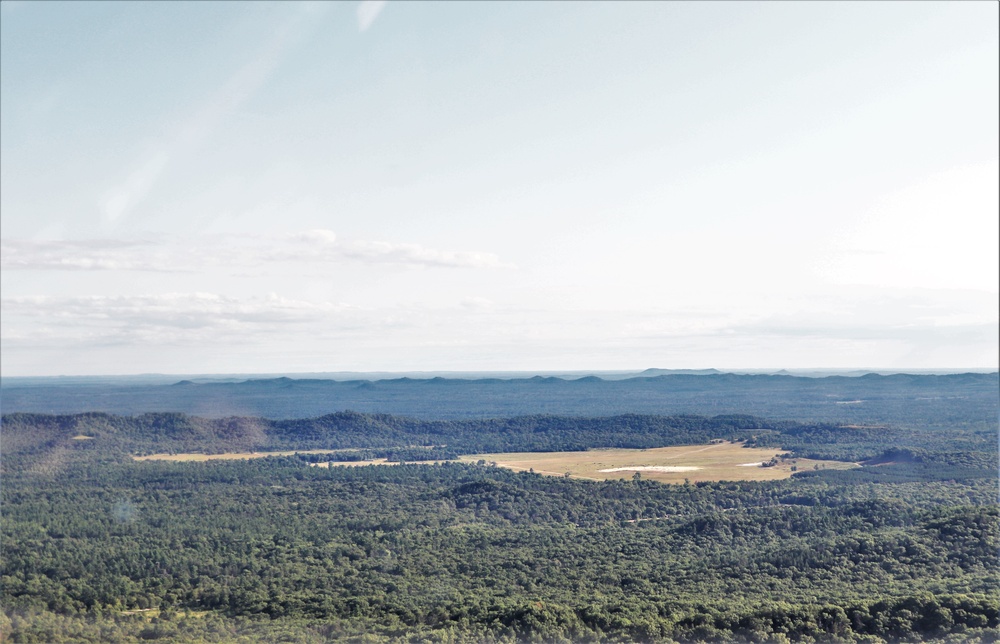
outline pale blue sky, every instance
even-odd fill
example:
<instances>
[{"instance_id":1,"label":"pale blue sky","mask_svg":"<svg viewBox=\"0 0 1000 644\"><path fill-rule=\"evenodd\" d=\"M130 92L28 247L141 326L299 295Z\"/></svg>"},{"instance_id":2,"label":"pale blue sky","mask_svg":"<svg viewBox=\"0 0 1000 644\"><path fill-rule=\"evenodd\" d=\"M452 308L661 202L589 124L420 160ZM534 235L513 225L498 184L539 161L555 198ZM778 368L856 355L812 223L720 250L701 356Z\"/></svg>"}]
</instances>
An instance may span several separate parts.
<instances>
[{"instance_id":1,"label":"pale blue sky","mask_svg":"<svg viewBox=\"0 0 1000 644\"><path fill-rule=\"evenodd\" d=\"M995 367L997 362L998 12L996 3L573 3L565 2L173 3L3 2L0 67L3 375L380 370L877 367Z\"/></svg>"}]
</instances>

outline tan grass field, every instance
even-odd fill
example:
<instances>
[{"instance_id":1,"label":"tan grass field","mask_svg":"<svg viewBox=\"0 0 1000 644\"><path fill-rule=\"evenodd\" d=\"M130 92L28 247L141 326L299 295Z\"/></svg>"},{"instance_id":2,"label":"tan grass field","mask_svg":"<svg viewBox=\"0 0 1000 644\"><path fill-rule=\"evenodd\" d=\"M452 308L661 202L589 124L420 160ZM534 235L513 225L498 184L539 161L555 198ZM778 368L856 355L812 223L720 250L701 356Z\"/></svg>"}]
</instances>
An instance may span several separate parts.
<instances>
[{"instance_id":1,"label":"tan grass field","mask_svg":"<svg viewBox=\"0 0 1000 644\"><path fill-rule=\"evenodd\" d=\"M340 461L313 463L309 465L317 467L354 467L372 465L399 465L400 463L396 461L389 461L384 458L375 459L360 461ZM429 461L407 461L407 464L437 464L447 462L439 460L433 460Z\"/></svg>"},{"instance_id":2,"label":"tan grass field","mask_svg":"<svg viewBox=\"0 0 1000 644\"><path fill-rule=\"evenodd\" d=\"M460 461L475 463L481 460L506 468L520 471L533 470L538 474L590 479L594 480L631 479L638 470L642 478L668 483L734 480L774 480L791 477L794 466L799 471L821 469L851 469L859 466L853 462L821 461L801 458L782 460L772 467L760 467L760 463L768 462L783 451L769 448L744 448L741 443L724 442L710 445L697 445L644 449L598 449L581 452L537 452L484 454L461 456Z\"/></svg>"},{"instance_id":3,"label":"tan grass field","mask_svg":"<svg viewBox=\"0 0 1000 644\"><path fill-rule=\"evenodd\" d=\"M631 479L637 471L644 478L666 483L736 480L774 480L788 478L795 472L816 469L851 469L859 466L855 463L798 458L778 460L776 465L765 467L760 466L781 454L781 450L766 448L746 448L740 443L721 442L712 444L643 449L597 449L579 452L534 452L479 454L461 456L458 461L472 464L482 461L517 471L533 471L539 474L598 480ZM201 462L220 459L231 460L302 454L326 454L356 450L341 449L337 450L309 450L212 454L158 454L132 457L139 461L158 460L180 462ZM318 467L354 467L372 465L397 465L397 462L382 458L362 461L340 461L309 464ZM419 461L420 464L437 464L445 461Z\"/></svg>"}]
</instances>

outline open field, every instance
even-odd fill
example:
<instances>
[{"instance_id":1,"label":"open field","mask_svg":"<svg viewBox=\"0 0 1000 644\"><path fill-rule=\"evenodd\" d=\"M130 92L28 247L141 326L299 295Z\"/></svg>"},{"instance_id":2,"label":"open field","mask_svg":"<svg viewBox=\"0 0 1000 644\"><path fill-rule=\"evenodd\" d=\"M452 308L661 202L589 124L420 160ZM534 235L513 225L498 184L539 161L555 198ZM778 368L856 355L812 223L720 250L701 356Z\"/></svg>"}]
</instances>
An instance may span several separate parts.
<instances>
[{"instance_id":1,"label":"open field","mask_svg":"<svg viewBox=\"0 0 1000 644\"><path fill-rule=\"evenodd\" d=\"M462 456L460 460L475 463L481 460L518 471L531 470L537 473L548 475L600 480L631 478L637 471L645 478L667 483L731 480L774 480L791 477L795 467L798 471L817 468L834 469L847 469L858 467L855 463L832 461L819 461L801 458L781 460L771 467L760 466L783 452L767 448L744 448L741 443L724 442L710 445L698 445L645 449L603 449L578 452L536 452L483 454Z\"/></svg>"},{"instance_id":2,"label":"open field","mask_svg":"<svg viewBox=\"0 0 1000 644\"><path fill-rule=\"evenodd\" d=\"M517 471L533 471L542 475L563 476L594 480L630 479L637 471L644 478L667 483L732 480L776 480L790 477L794 472L812 469L849 469L859 466L854 463L805 459L778 459L775 465L767 467L762 466L781 454L781 450L766 448L744 448L741 443L720 442L708 445L695 445L645 449L596 449L587 451L499 453L466 455L459 458L459 462L476 463L483 461ZM190 453L137 456L132 458L141 461L157 460L180 462L200 462L219 459L230 460L301 454L324 454L355 451L350 449L328 450L309 450L208 454ZM354 467L370 465L395 465L399 462L379 458L361 461L336 461L310 464L319 467ZM420 464L437 464L445 461L411 461Z\"/></svg>"},{"instance_id":3,"label":"open field","mask_svg":"<svg viewBox=\"0 0 1000 644\"><path fill-rule=\"evenodd\" d=\"M284 451L252 452L211 454L189 453L169 454L163 453L144 456L134 456L133 460L142 461L155 460L181 462L198 462L212 460L231 460L260 458L272 456L287 456L297 454L326 454L359 451L356 449L345 448L335 450L325 449Z\"/></svg>"},{"instance_id":4,"label":"open field","mask_svg":"<svg viewBox=\"0 0 1000 644\"><path fill-rule=\"evenodd\" d=\"M400 465L399 461L390 461L384 458L359 461L339 461L312 463L309 465L317 467L354 467L372 465ZM428 461L406 461L407 464L427 464L425 465L437 464L447 462L440 460L432 460Z\"/></svg>"}]
</instances>

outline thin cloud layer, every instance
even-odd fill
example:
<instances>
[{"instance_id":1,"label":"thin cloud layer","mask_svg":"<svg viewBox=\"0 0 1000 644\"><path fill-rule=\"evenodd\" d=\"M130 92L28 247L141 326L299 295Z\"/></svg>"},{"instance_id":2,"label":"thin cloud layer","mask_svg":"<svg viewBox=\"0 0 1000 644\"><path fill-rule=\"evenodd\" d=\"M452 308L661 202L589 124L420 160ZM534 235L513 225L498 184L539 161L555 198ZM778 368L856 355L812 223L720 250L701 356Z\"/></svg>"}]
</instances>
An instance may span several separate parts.
<instances>
[{"instance_id":1,"label":"thin cloud layer","mask_svg":"<svg viewBox=\"0 0 1000 644\"><path fill-rule=\"evenodd\" d=\"M107 270L139 270L158 271L167 269L149 261L146 252L157 242L143 240L99 239L75 240L50 240L40 241L13 239L0 241L0 267L6 270L55 270L78 271Z\"/></svg>"},{"instance_id":2,"label":"thin cloud layer","mask_svg":"<svg viewBox=\"0 0 1000 644\"><path fill-rule=\"evenodd\" d=\"M336 234L329 230L315 229L274 239L261 236L209 236L193 239L126 240L110 239L91 239L70 241L9 239L0 241L0 267L6 270L122 271L189 272L211 267L248 268L275 262L310 264L352 261L356 262L442 268L509 268L494 253L434 249L415 244L374 241L354 241L339 243Z\"/></svg>"},{"instance_id":3,"label":"thin cloud layer","mask_svg":"<svg viewBox=\"0 0 1000 644\"><path fill-rule=\"evenodd\" d=\"M871 366L902 358L920 367L933 367L944 352L960 351L958 366L980 366L982 355L996 355L995 321L989 321L977 296L957 294L966 313L960 320L928 308L922 317L911 313L923 307L919 298L903 301L880 313L878 327L856 320L850 307L836 320L809 313L756 318L717 308L694 317L681 312L531 309L494 303L482 297L458 298L449 305L431 307L413 303L366 307L336 301L272 294L242 297L198 291L128 296L28 296L4 298L0 304L4 362L10 367L45 354L47 369L66 373L87 369L83 356L95 346L113 352L125 362L108 362L105 371L114 374L128 368L127 357L141 350L146 371L176 371L182 355L184 370L207 371L211 360L249 361L275 371L292 363L305 372L329 370L332 365L354 368L403 360L408 368L442 368L450 364L469 367L484 353L510 356L503 368L520 368L518 351L534 354L539 363L528 368L558 368L569 352L578 357L572 368L586 368L591 360L623 359L639 365L653 363L694 366L707 355L718 368L785 367L774 355L777 349L791 347L813 360L837 350L844 356L834 367ZM71 356L78 366L67 366Z\"/></svg>"},{"instance_id":4,"label":"thin cloud layer","mask_svg":"<svg viewBox=\"0 0 1000 644\"><path fill-rule=\"evenodd\" d=\"M342 256L365 261L420 265L432 267L493 268L505 267L493 253L454 251L445 251L427 248L414 244L396 244L385 242L356 242L340 250Z\"/></svg>"},{"instance_id":5,"label":"thin cloud layer","mask_svg":"<svg viewBox=\"0 0 1000 644\"><path fill-rule=\"evenodd\" d=\"M121 344L193 342L225 342L240 339L258 339L265 334L288 330L289 325L321 324L351 328L358 326L357 309L346 304L288 299L272 293L262 297L240 298L197 292L133 296L46 297L42 296L3 298L4 336L7 343L24 344L36 340L58 337L65 341Z\"/></svg>"}]
</instances>

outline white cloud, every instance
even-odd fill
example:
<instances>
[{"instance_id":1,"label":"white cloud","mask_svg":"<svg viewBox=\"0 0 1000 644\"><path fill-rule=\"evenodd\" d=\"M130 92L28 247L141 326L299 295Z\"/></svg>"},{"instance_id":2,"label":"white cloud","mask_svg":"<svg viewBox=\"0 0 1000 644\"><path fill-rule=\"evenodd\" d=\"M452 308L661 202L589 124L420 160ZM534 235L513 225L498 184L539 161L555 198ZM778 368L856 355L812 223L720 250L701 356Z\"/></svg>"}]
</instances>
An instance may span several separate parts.
<instances>
[{"instance_id":1,"label":"white cloud","mask_svg":"<svg viewBox=\"0 0 1000 644\"><path fill-rule=\"evenodd\" d=\"M244 268L279 262L307 265L350 261L355 262L449 268L509 268L493 253L432 249L417 244L359 241L339 243L333 230L315 229L276 238L252 235L208 235L197 238L131 240L117 239L53 240L30 240L16 239L0 240L0 267L9 270L99 270L173 272L191 272L210 267Z\"/></svg>"},{"instance_id":2,"label":"white cloud","mask_svg":"<svg viewBox=\"0 0 1000 644\"><path fill-rule=\"evenodd\" d=\"M290 239L294 239L299 241L323 244L332 244L336 242L337 236L333 231L322 229L315 229L288 236Z\"/></svg>"},{"instance_id":3,"label":"white cloud","mask_svg":"<svg viewBox=\"0 0 1000 644\"><path fill-rule=\"evenodd\" d=\"M340 251L343 256L366 261L445 267L480 268L494 268L509 267L500 262L498 257L491 253L440 250L428 248L415 244L407 244L383 242L355 242L346 246Z\"/></svg>"},{"instance_id":4,"label":"white cloud","mask_svg":"<svg viewBox=\"0 0 1000 644\"><path fill-rule=\"evenodd\" d=\"M239 298L210 293L196 292L133 296L98 296L64 297L29 296L2 299L5 341L23 344L34 339L50 339L54 337L96 344L224 342L257 337L261 334L288 330L289 325L307 325L340 326L346 329L359 326L358 314L365 318L364 311L343 303L305 301L285 298L274 294L259 297Z\"/></svg>"},{"instance_id":5,"label":"white cloud","mask_svg":"<svg viewBox=\"0 0 1000 644\"><path fill-rule=\"evenodd\" d=\"M387 4L387 0L362 0L357 7L357 19L359 32L365 32L374 22Z\"/></svg>"},{"instance_id":6,"label":"white cloud","mask_svg":"<svg viewBox=\"0 0 1000 644\"><path fill-rule=\"evenodd\" d=\"M487 311L495 309L495 303L490 299L482 297L468 297L463 299L460 303L461 306L467 309L477 311Z\"/></svg>"},{"instance_id":7,"label":"white cloud","mask_svg":"<svg viewBox=\"0 0 1000 644\"><path fill-rule=\"evenodd\" d=\"M13 239L0 241L0 267L7 270L66 270L71 271L120 270L169 271L176 270L152 261L149 255L150 248L155 242L144 240L89 239L83 240L45 240L41 241Z\"/></svg>"},{"instance_id":8,"label":"white cloud","mask_svg":"<svg viewBox=\"0 0 1000 644\"><path fill-rule=\"evenodd\" d=\"M132 296L9 297L0 302L4 366L12 373L64 373L72 364L77 371L127 372L316 371L347 369L424 369L481 368L542 369L632 368L649 366L743 368L828 366L833 367L990 367L997 350L996 298L973 292L936 293L871 290L853 304L833 298L802 311L755 318L720 306L694 315L682 310L557 310L497 305L482 297L469 297L459 307L392 304L361 307L330 300L293 298L276 294L242 297L200 292L167 293Z\"/></svg>"}]
</instances>

